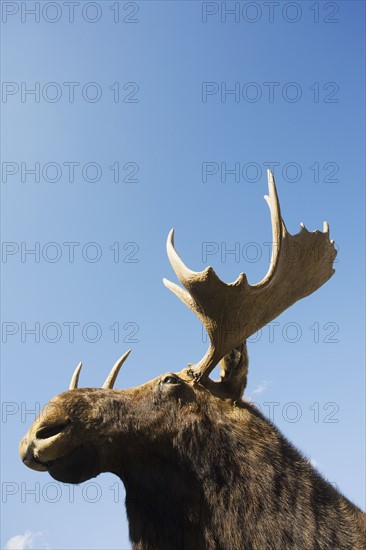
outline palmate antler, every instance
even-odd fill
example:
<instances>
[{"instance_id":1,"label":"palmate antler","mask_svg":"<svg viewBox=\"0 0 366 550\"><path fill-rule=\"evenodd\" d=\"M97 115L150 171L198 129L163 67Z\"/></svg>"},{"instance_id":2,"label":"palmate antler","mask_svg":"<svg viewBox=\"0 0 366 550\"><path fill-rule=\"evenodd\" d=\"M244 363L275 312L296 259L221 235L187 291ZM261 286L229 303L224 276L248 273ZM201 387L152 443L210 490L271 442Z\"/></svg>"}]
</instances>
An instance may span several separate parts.
<instances>
[{"instance_id":1,"label":"palmate antler","mask_svg":"<svg viewBox=\"0 0 366 550\"><path fill-rule=\"evenodd\" d=\"M273 173L268 171L269 196L265 196L271 212L273 243L271 263L268 273L261 282L253 286L249 285L245 274L241 273L235 282L227 284L220 280L211 266L200 272L193 272L185 266L174 248L174 230L170 232L167 242L167 251L170 262L179 280L186 290L171 282L164 279L164 284L180 298L201 320L209 336L210 345L206 354L196 365L191 365L187 372L202 384L207 384L210 373L223 358L222 383L227 382L226 377L231 379L229 386L231 394L236 398L241 396L246 376L247 362L245 343L246 339L270 322L297 301L311 294L325 283L334 273L333 264L336 254L333 241L329 241L329 227L325 221L322 233L318 230L310 232L301 223L301 231L295 235L289 234L282 218ZM239 371L233 378L230 364L233 361L239 364ZM239 354L235 360L235 353Z\"/></svg>"},{"instance_id":2,"label":"palmate antler","mask_svg":"<svg viewBox=\"0 0 366 550\"><path fill-rule=\"evenodd\" d=\"M220 280L211 266L200 272L193 272L185 266L174 248L174 230L170 232L167 242L167 251L170 262L178 278L186 290L171 282L164 279L164 284L171 290L201 319L210 339L210 345L204 357L195 365L191 365L181 373L194 379L214 393L235 400L240 398L246 384L248 361L246 346L246 339L270 322L297 301L311 294L325 283L334 274L333 263L336 256L334 241L329 241L329 225L324 221L323 233L318 230L310 233L301 223L301 231L295 235L289 234L282 218L275 184L272 172L268 171L269 195L265 197L271 212L273 243L270 269L262 281L255 285L249 285L245 274L241 273L235 282L227 284ZM117 361L103 385L103 389L112 389L119 370L131 351L131 349ZM214 382L209 379L211 371L221 361L221 382ZM80 362L72 377L69 389L76 389L81 368Z\"/></svg>"}]
</instances>

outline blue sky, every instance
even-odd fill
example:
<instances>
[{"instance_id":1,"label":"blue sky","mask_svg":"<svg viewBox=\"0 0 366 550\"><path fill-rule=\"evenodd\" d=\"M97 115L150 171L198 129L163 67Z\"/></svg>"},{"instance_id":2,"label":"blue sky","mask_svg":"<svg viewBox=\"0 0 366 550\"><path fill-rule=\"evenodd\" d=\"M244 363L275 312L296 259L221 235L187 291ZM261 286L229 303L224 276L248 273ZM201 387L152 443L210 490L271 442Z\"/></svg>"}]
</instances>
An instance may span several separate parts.
<instances>
[{"instance_id":1,"label":"blue sky","mask_svg":"<svg viewBox=\"0 0 366 550\"><path fill-rule=\"evenodd\" d=\"M247 393L268 414L274 410L274 422L345 495L365 509L364 230L364 3L356 1L271 3L259 2L120 2L81 2L72 15L63 2L2 2L2 16L2 291L2 547L70 549L129 548L123 488L116 477L106 474L73 489L23 467L16 446L34 418L33 410L67 388L73 369L81 359L84 365L79 384L89 387L100 386L114 361L131 346L133 351L119 378L120 387L135 386L165 371L178 370L202 357L206 348L199 321L162 284L163 277L176 281L166 256L165 241L171 227L175 228L177 249L189 267L199 270L210 264L224 281L233 281L242 270L253 284L267 273L271 238L269 212L262 196L267 192L266 168L273 165L284 219L290 232L296 233L302 220L311 231L327 220L339 250L335 276L315 294L294 306L249 342L250 372Z\"/></svg>"}]
</instances>

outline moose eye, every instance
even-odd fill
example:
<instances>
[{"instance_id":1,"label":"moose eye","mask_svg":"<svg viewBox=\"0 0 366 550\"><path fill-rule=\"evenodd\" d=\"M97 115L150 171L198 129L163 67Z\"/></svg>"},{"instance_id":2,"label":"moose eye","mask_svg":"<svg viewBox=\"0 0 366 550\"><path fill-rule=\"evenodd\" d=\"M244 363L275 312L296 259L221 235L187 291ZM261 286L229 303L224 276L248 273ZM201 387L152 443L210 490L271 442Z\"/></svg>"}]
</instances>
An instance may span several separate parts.
<instances>
[{"instance_id":1,"label":"moose eye","mask_svg":"<svg viewBox=\"0 0 366 550\"><path fill-rule=\"evenodd\" d=\"M168 375L163 378L162 383L165 384L176 385L180 383L180 379L177 377L172 375Z\"/></svg>"}]
</instances>

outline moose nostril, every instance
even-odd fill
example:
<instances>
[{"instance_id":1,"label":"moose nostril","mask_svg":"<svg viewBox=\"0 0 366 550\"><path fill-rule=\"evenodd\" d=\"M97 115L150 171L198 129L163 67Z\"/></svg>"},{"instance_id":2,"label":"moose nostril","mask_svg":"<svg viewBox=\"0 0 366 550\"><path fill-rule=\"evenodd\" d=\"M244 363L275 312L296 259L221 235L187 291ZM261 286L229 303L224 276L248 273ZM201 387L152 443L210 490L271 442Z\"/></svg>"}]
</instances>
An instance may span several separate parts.
<instances>
[{"instance_id":1,"label":"moose nostril","mask_svg":"<svg viewBox=\"0 0 366 550\"><path fill-rule=\"evenodd\" d=\"M58 434L59 433L70 423L68 422L62 422L64 423L60 423L49 426L44 427L38 430L36 436L39 439L46 439Z\"/></svg>"}]
</instances>

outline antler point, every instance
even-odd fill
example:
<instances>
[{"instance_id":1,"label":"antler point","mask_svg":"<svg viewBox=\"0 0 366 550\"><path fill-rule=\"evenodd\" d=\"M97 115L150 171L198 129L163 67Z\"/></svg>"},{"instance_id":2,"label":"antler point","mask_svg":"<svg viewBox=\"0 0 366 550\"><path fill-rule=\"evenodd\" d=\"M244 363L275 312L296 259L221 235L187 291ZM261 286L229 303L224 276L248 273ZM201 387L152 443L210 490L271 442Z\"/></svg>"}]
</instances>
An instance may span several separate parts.
<instances>
[{"instance_id":1,"label":"antler point","mask_svg":"<svg viewBox=\"0 0 366 550\"><path fill-rule=\"evenodd\" d=\"M112 368L109 374L102 387L102 389L113 389L114 383L116 379L120 369L130 354L132 350L130 349L118 359Z\"/></svg>"},{"instance_id":2,"label":"antler point","mask_svg":"<svg viewBox=\"0 0 366 550\"><path fill-rule=\"evenodd\" d=\"M79 362L72 376L69 387L69 390L76 389L77 389L78 385L78 382L80 371L82 367L82 362Z\"/></svg>"}]
</instances>

